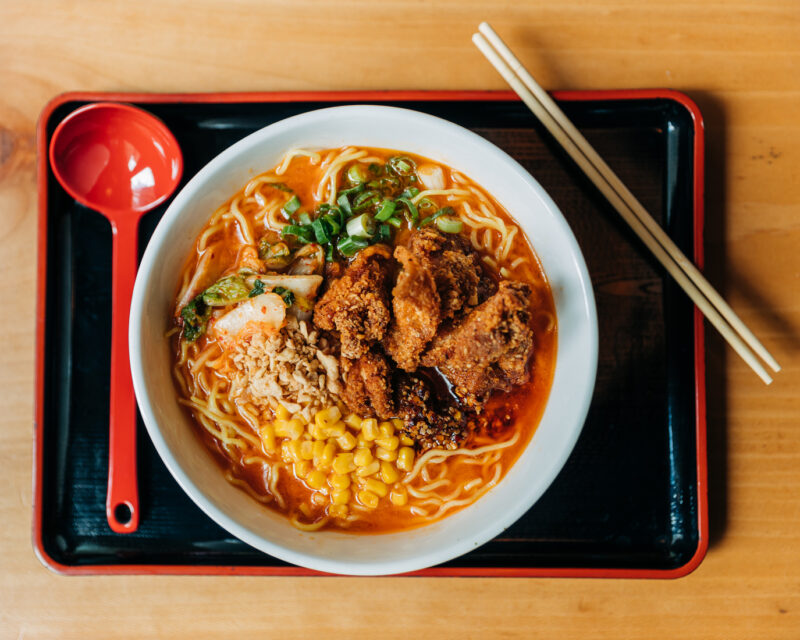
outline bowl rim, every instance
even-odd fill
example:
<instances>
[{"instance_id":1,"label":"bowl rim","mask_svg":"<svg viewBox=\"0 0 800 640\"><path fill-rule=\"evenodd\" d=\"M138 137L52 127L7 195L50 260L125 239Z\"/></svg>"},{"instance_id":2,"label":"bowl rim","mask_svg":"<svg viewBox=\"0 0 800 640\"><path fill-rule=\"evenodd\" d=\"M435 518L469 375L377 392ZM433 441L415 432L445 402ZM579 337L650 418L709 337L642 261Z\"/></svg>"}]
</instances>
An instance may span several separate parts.
<instances>
[{"instance_id":1,"label":"bowl rim","mask_svg":"<svg viewBox=\"0 0 800 640\"><path fill-rule=\"evenodd\" d=\"M317 109L286 118L259 129L226 148L207 163L180 189L157 225L145 250L138 270L132 298L129 325L129 355L136 398L145 426L159 456L173 477L190 499L216 523L244 542L276 558L322 572L357 575L382 575L411 572L453 559L485 543L510 526L539 500L560 472L573 450L585 423L595 383L598 358L598 330L596 304L586 264L573 233L560 210L537 180L509 154L484 138L460 125L432 115L405 108L382 105L345 105ZM505 514L476 533L448 546L446 552L421 550L412 560L405 559L366 563L335 560L290 549L264 536L260 536L221 511L192 480L173 454L161 431L148 395L142 359L141 320L146 294L146 283L174 225L183 213L184 205L230 162L285 130L307 126L321 119L331 121L340 116L374 116L384 114L406 120L405 124L422 123L450 130L453 134L468 138L472 144L482 148L492 161L515 173L534 190L570 248L570 260L577 276L575 283L582 294L581 309L588 320L585 337L588 341L585 374L576 393L580 398L575 415L575 425L563 443L558 457L549 464L540 491L533 495L522 495ZM535 439L535 432L520 458ZM545 405L545 412L551 400L551 394ZM557 354L554 382L559 361ZM487 499L491 491L480 499Z\"/></svg>"}]
</instances>

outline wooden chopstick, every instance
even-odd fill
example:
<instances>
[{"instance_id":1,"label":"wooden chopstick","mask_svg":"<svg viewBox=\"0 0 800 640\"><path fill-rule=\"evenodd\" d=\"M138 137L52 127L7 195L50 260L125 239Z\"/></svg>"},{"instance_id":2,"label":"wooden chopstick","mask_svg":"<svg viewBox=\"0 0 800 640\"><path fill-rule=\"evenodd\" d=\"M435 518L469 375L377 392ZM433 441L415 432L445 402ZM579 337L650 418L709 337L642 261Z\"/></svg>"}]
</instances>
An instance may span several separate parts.
<instances>
[{"instance_id":1,"label":"wooden chopstick","mask_svg":"<svg viewBox=\"0 0 800 640\"><path fill-rule=\"evenodd\" d=\"M752 352L757 353L777 372L780 366L729 306L636 199L563 113L487 23L482 23L479 28L481 34L473 34L473 41L481 51L585 173L689 296L711 323L765 383L770 384L773 380ZM499 54L490 46L489 41L498 50Z\"/></svg>"}]
</instances>

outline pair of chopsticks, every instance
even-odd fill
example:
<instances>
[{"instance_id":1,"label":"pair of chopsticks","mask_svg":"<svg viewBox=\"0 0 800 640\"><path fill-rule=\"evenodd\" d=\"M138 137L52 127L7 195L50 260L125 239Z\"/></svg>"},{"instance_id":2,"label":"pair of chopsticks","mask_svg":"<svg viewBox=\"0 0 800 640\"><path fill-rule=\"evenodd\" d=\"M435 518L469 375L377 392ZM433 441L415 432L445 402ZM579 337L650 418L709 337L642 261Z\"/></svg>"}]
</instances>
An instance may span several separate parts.
<instances>
[{"instance_id":1,"label":"pair of chopsticks","mask_svg":"<svg viewBox=\"0 0 800 640\"><path fill-rule=\"evenodd\" d=\"M774 372L780 371L780 365L694 265L680 250L654 219L621 181L540 85L536 81L489 24L483 22L472 38L474 43L541 122L634 231L710 322L742 358L767 385L773 379L756 356L760 356Z\"/></svg>"}]
</instances>

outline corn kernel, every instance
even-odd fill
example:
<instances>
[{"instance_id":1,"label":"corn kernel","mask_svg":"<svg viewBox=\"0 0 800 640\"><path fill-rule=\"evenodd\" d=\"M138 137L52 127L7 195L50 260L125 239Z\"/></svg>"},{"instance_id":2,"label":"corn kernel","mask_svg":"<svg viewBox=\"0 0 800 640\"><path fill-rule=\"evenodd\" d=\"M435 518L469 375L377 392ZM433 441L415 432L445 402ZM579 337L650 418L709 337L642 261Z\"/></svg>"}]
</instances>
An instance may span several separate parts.
<instances>
[{"instance_id":1,"label":"corn kernel","mask_svg":"<svg viewBox=\"0 0 800 640\"><path fill-rule=\"evenodd\" d=\"M400 436L400 443L405 446L409 446L409 447L414 445L414 440L408 436L404 434Z\"/></svg>"},{"instance_id":2,"label":"corn kernel","mask_svg":"<svg viewBox=\"0 0 800 640\"><path fill-rule=\"evenodd\" d=\"M311 462L307 460L302 460L294 463L294 471L295 475L299 478L304 478L311 472L312 468Z\"/></svg>"},{"instance_id":3,"label":"corn kernel","mask_svg":"<svg viewBox=\"0 0 800 640\"><path fill-rule=\"evenodd\" d=\"M395 436L388 437L384 437L376 439L375 442L377 446L390 451L397 449L399 445L399 438Z\"/></svg>"},{"instance_id":4,"label":"corn kernel","mask_svg":"<svg viewBox=\"0 0 800 640\"><path fill-rule=\"evenodd\" d=\"M390 494L390 499L393 504L397 506L402 506L406 504L408 499L408 496L406 488L400 485L395 485L392 490Z\"/></svg>"},{"instance_id":5,"label":"corn kernel","mask_svg":"<svg viewBox=\"0 0 800 640\"><path fill-rule=\"evenodd\" d=\"M381 447L377 447L375 453L375 457L381 460L385 461L392 462L396 460L398 456L397 450L387 450Z\"/></svg>"},{"instance_id":6,"label":"corn kernel","mask_svg":"<svg viewBox=\"0 0 800 640\"><path fill-rule=\"evenodd\" d=\"M336 446L332 442L328 442L325 446L320 457L320 465L330 467L333 461L336 454Z\"/></svg>"},{"instance_id":7,"label":"corn kernel","mask_svg":"<svg viewBox=\"0 0 800 640\"><path fill-rule=\"evenodd\" d=\"M307 460L313 460L313 442L310 440L305 440L301 442L300 451L302 459Z\"/></svg>"},{"instance_id":8,"label":"corn kernel","mask_svg":"<svg viewBox=\"0 0 800 640\"><path fill-rule=\"evenodd\" d=\"M404 420L397 418L392 418L391 421L395 428L395 429L399 430L403 428L404 424Z\"/></svg>"},{"instance_id":9,"label":"corn kernel","mask_svg":"<svg viewBox=\"0 0 800 640\"><path fill-rule=\"evenodd\" d=\"M288 444L288 449L293 460L298 462L302 460L301 449L301 442L298 440L291 440Z\"/></svg>"},{"instance_id":10,"label":"corn kernel","mask_svg":"<svg viewBox=\"0 0 800 640\"><path fill-rule=\"evenodd\" d=\"M357 467L363 467L369 465L373 460L372 454L368 448L358 448L355 453L354 457L354 461Z\"/></svg>"},{"instance_id":11,"label":"corn kernel","mask_svg":"<svg viewBox=\"0 0 800 640\"><path fill-rule=\"evenodd\" d=\"M333 424L341 418L341 412L337 406L333 406L315 413L315 423L322 428Z\"/></svg>"},{"instance_id":12,"label":"corn kernel","mask_svg":"<svg viewBox=\"0 0 800 640\"><path fill-rule=\"evenodd\" d=\"M325 440L327 437L326 429L317 425L318 424L309 425L309 431L311 434L313 439L318 440Z\"/></svg>"},{"instance_id":13,"label":"corn kernel","mask_svg":"<svg viewBox=\"0 0 800 640\"><path fill-rule=\"evenodd\" d=\"M351 493L349 489L344 489L339 491L333 491L331 494L331 502L335 505L346 505L350 501Z\"/></svg>"},{"instance_id":14,"label":"corn kernel","mask_svg":"<svg viewBox=\"0 0 800 640\"><path fill-rule=\"evenodd\" d=\"M369 448L370 446L370 441L369 441L364 437L363 432L359 432L358 436L357 437L357 446L361 448Z\"/></svg>"},{"instance_id":15,"label":"corn kernel","mask_svg":"<svg viewBox=\"0 0 800 640\"><path fill-rule=\"evenodd\" d=\"M333 470L336 474L346 474L356 469L356 466L354 462L354 455L351 453L339 453L334 459L332 464Z\"/></svg>"},{"instance_id":16,"label":"corn kernel","mask_svg":"<svg viewBox=\"0 0 800 640\"><path fill-rule=\"evenodd\" d=\"M312 503L318 506L325 506L329 500L321 493L316 492L311 495L311 499Z\"/></svg>"},{"instance_id":17,"label":"corn kernel","mask_svg":"<svg viewBox=\"0 0 800 640\"><path fill-rule=\"evenodd\" d=\"M305 426L308 422L303 414L299 413L297 413L292 415L291 420L296 420L301 424Z\"/></svg>"},{"instance_id":18,"label":"corn kernel","mask_svg":"<svg viewBox=\"0 0 800 640\"><path fill-rule=\"evenodd\" d=\"M283 405L279 405L275 411L275 415L276 419L283 420L288 420L290 416L290 412Z\"/></svg>"},{"instance_id":19,"label":"corn kernel","mask_svg":"<svg viewBox=\"0 0 800 640\"><path fill-rule=\"evenodd\" d=\"M410 471L413 467L415 454L413 449L410 447L401 447L398 453L397 462L398 468L404 471Z\"/></svg>"},{"instance_id":20,"label":"corn kernel","mask_svg":"<svg viewBox=\"0 0 800 640\"><path fill-rule=\"evenodd\" d=\"M362 419L358 415L351 413L344 420L347 425L354 429L361 429Z\"/></svg>"},{"instance_id":21,"label":"corn kernel","mask_svg":"<svg viewBox=\"0 0 800 640\"><path fill-rule=\"evenodd\" d=\"M281 450L281 457L283 461L288 462L294 461L293 460L292 454L289 446L290 442L288 441L283 441L280 448Z\"/></svg>"},{"instance_id":22,"label":"corn kernel","mask_svg":"<svg viewBox=\"0 0 800 640\"><path fill-rule=\"evenodd\" d=\"M336 422L328 425L323 429L327 435L327 437L337 437L341 436L345 433L346 429L345 423L341 421Z\"/></svg>"},{"instance_id":23,"label":"corn kernel","mask_svg":"<svg viewBox=\"0 0 800 640\"><path fill-rule=\"evenodd\" d=\"M329 507L328 512L331 517L343 519L349 515L349 509L347 505L333 505Z\"/></svg>"},{"instance_id":24,"label":"corn kernel","mask_svg":"<svg viewBox=\"0 0 800 640\"><path fill-rule=\"evenodd\" d=\"M306 483L313 489L321 489L325 486L327 481L326 474L318 469L314 469L308 473L305 479Z\"/></svg>"},{"instance_id":25,"label":"corn kernel","mask_svg":"<svg viewBox=\"0 0 800 640\"><path fill-rule=\"evenodd\" d=\"M355 472L357 476L362 477L366 477L374 474L378 472L380 468L380 464L377 460L373 460L372 462L365 466L359 467Z\"/></svg>"},{"instance_id":26,"label":"corn kernel","mask_svg":"<svg viewBox=\"0 0 800 640\"><path fill-rule=\"evenodd\" d=\"M347 432L342 435L338 437L336 441L340 448L345 451L350 451L357 446L357 439L351 432Z\"/></svg>"},{"instance_id":27,"label":"corn kernel","mask_svg":"<svg viewBox=\"0 0 800 640\"><path fill-rule=\"evenodd\" d=\"M388 492L388 488L386 484L376 479L371 478L366 481L365 489L381 497L385 497Z\"/></svg>"},{"instance_id":28,"label":"corn kernel","mask_svg":"<svg viewBox=\"0 0 800 640\"><path fill-rule=\"evenodd\" d=\"M394 435L394 425L389 421L385 421L380 423L379 428L379 432L381 436L385 437L389 437Z\"/></svg>"},{"instance_id":29,"label":"corn kernel","mask_svg":"<svg viewBox=\"0 0 800 640\"><path fill-rule=\"evenodd\" d=\"M380 434L380 433L376 419L367 419L362 421L361 430L364 437L367 441L372 441L376 439Z\"/></svg>"},{"instance_id":30,"label":"corn kernel","mask_svg":"<svg viewBox=\"0 0 800 640\"><path fill-rule=\"evenodd\" d=\"M272 424L267 423L261 427L260 432L262 445L266 453L274 453L276 448L275 430Z\"/></svg>"},{"instance_id":31,"label":"corn kernel","mask_svg":"<svg viewBox=\"0 0 800 640\"><path fill-rule=\"evenodd\" d=\"M399 473L393 464L385 461L381 463L380 467L381 473L381 478L384 482L388 484L392 484L399 479Z\"/></svg>"},{"instance_id":32,"label":"corn kernel","mask_svg":"<svg viewBox=\"0 0 800 640\"><path fill-rule=\"evenodd\" d=\"M312 444L313 459L316 467L318 462L322 455L326 445L326 441L322 440L317 440Z\"/></svg>"},{"instance_id":33,"label":"corn kernel","mask_svg":"<svg viewBox=\"0 0 800 640\"><path fill-rule=\"evenodd\" d=\"M351 481L350 476L345 473L333 473L329 478L329 483L334 490L338 490L340 491L349 488Z\"/></svg>"},{"instance_id":34,"label":"corn kernel","mask_svg":"<svg viewBox=\"0 0 800 640\"><path fill-rule=\"evenodd\" d=\"M359 501L365 506L373 509L377 507L379 502L379 497L375 494L371 492L366 490L361 490L357 495Z\"/></svg>"}]
</instances>

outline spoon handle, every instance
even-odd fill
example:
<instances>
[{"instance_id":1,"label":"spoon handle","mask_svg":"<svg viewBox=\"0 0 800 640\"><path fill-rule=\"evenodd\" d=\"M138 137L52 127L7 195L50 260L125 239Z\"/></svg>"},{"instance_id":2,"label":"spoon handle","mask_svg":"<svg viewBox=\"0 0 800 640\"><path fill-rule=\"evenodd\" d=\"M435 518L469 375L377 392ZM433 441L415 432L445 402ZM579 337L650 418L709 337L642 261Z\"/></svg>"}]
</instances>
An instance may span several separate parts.
<instances>
[{"instance_id":1,"label":"spoon handle","mask_svg":"<svg viewBox=\"0 0 800 640\"><path fill-rule=\"evenodd\" d=\"M109 527L116 533L132 533L138 528L139 508L137 483L136 422L137 418L136 405L130 367L128 345L128 325L131 301L137 268L138 216L132 213L118 216L112 221L113 237L112 282L112 316L110 388L109 463L106 510Z\"/></svg>"}]
</instances>

